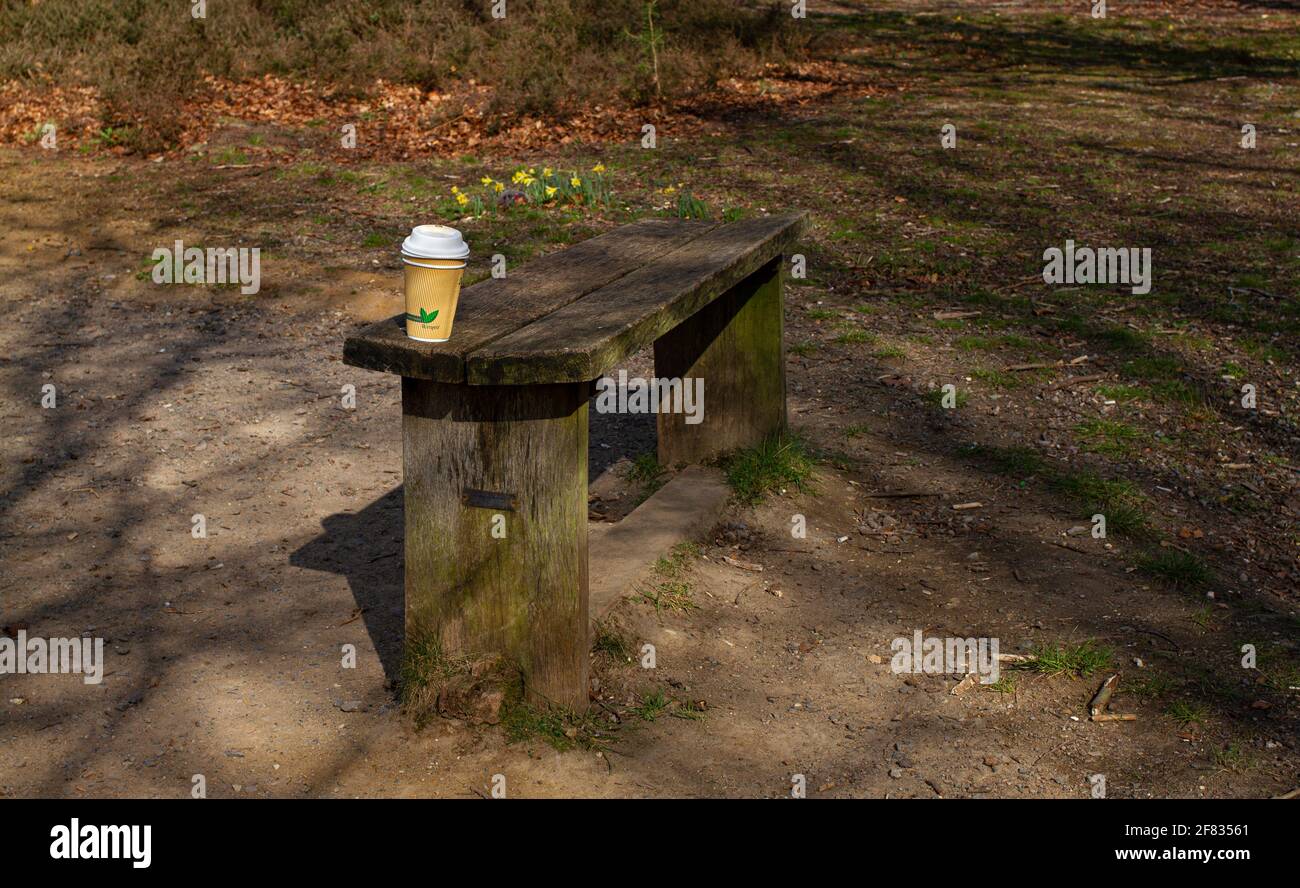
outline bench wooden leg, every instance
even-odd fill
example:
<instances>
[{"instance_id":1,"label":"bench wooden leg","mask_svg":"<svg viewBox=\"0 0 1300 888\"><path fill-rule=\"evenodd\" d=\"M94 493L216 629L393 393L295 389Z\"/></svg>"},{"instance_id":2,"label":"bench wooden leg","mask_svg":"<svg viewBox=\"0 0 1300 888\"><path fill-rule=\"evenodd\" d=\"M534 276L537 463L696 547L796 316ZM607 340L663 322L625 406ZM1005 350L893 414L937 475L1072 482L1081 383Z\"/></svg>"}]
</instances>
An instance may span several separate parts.
<instances>
[{"instance_id":1,"label":"bench wooden leg","mask_svg":"<svg viewBox=\"0 0 1300 888\"><path fill-rule=\"evenodd\" d=\"M588 566L587 553L588 414L589 384L514 386L450 385L403 377L403 459L405 478L405 588L407 641L435 639L447 655L502 655L521 670L528 699L585 712L588 701Z\"/></svg>"},{"instance_id":2,"label":"bench wooden leg","mask_svg":"<svg viewBox=\"0 0 1300 888\"><path fill-rule=\"evenodd\" d=\"M655 342L655 375L660 378L703 378L704 401L703 422L687 425L683 413L658 413L658 454L661 464L699 463L721 453L755 444L786 426L785 360L783 338L782 257L776 258Z\"/></svg>"}]
</instances>

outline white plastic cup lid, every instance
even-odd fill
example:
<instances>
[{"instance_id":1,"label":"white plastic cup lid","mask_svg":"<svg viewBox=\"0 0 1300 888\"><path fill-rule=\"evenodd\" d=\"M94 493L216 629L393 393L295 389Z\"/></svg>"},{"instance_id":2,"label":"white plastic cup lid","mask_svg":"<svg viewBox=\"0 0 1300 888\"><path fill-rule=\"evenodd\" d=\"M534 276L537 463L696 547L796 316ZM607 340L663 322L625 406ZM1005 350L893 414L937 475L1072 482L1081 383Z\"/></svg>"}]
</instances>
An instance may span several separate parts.
<instances>
[{"instance_id":1,"label":"white plastic cup lid","mask_svg":"<svg viewBox=\"0 0 1300 888\"><path fill-rule=\"evenodd\" d=\"M423 258L456 259L468 257L471 251L459 231L451 227L439 225L417 225L402 244L402 252L411 256Z\"/></svg>"}]
</instances>

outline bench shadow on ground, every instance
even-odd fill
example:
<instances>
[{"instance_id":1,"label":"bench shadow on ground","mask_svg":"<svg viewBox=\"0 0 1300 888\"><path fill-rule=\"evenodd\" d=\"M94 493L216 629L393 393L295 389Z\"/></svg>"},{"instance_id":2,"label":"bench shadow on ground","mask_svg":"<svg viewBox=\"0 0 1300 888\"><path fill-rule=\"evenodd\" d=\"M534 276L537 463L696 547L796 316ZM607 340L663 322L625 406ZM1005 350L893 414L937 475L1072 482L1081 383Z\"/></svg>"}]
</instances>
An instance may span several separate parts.
<instances>
[{"instance_id":1,"label":"bench shadow on ground","mask_svg":"<svg viewBox=\"0 0 1300 888\"><path fill-rule=\"evenodd\" d=\"M297 567L337 574L346 578L361 619L379 657L386 678L395 681L399 677L404 639L404 556L403 485L399 485L359 511L335 513L322 519L322 533L292 553L288 563ZM594 479L624 456L629 459L655 449L656 439L655 420L652 415L600 414L592 407L589 412L589 478Z\"/></svg>"}]
</instances>

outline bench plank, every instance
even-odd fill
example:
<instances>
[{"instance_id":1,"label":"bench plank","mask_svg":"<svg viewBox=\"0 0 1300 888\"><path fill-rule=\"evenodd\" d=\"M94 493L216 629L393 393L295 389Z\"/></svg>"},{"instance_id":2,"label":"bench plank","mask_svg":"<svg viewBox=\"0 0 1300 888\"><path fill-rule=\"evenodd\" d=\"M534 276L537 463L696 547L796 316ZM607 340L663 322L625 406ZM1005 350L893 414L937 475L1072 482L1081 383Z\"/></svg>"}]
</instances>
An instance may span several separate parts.
<instances>
[{"instance_id":1,"label":"bench plank","mask_svg":"<svg viewBox=\"0 0 1300 888\"><path fill-rule=\"evenodd\" d=\"M469 384L531 384L591 381L679 324L783 252L804 229L805 215L801 213L755 218L714 228L657 260L529 324L472 351L467 358L467 377Z\"/></svg>"},{"instance_id":2,"label":"bench plank","mask_svg":"<svg viewBox=\"0 0 1300 888\"><path fill-rule=\"evenodd\" d=\"M402 315L366 327L346 339L343 362L353 366L442 382L466 381L466 355L615 281L714 228L709 223L668 220L645 220L616 229L532 261L501 279L490 278L462 290L450 342L434 344L417 342L407 338Z\"/></svg>"}]
</instances>

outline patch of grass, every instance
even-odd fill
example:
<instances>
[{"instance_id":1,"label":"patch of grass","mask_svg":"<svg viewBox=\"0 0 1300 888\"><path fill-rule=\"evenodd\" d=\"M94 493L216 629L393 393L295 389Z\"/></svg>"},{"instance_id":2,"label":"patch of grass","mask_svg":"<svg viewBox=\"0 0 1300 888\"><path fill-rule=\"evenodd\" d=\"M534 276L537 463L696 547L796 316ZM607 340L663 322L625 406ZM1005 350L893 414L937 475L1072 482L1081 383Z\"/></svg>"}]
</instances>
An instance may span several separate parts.
<instances>
[{"instance_id":1,"label":"patch of grass","mask_svg":"<svg viewBox=\"0 0 1300 888\"><path fill-rule=\"evenodd\" d=\"M818 344L810 340L803 340L803 341L789 345L786 350L793 354L806 357L814 353L819 348Z\"/></svg>"},{"instance_id":2,"label":"patch of grass","mask_svg":"<svg viewBox=\"0 0 1300 888\"><path fill-rule=\"evenodd\" d=\"M1199 389L1181 380L1174 379L1154 382L1149 386L1154 397L1161 401L1188 406L1198 406L1204 404L1205 398Z\"/></svg>"},{"instance_id":3,"label":"patch of grass","mask_svg":"<svg viewBox=\"0 0 1300 888\"><path fill-rule=\"evenodd\" d=\"M594 710L586 715L579 715L558 707L539 707L519 702L515 702L503 707L501 723L507 742L512 743L523 742L534 739L542 739L558 751L563 752L578 748L591 750L606 748L607 735L602 732L602 726L597 719Z\"/></svg>"},{"instance_id":4,"label":"patch of grass","mask_svg":"<svg viewBox=\"0 0 1300 888\"><path fill-rule=\"evenodd\" d=\"M1015 692L1017 679L1015 673L1004 669L997 681L986 686L986 689L1001 694L1012 694Z\"/></svg>"},{"instance_id":5,"label":"patch of grass","mask_svg":"<svg viewBox=\"0 0 1300 888\"><path fill-rule=\"evenodd\" d=\"M1097 393L1110 400L1122 403L1126 403L1141 399L1146 395L1145 390L1138 386L1118 384L1098 386Z\"/></svg>"},{"instance_id":6,"label":"patch of grass","mask_svg":"<svg viewBox=\"0 0 1300 888\"><path fill-rule=\"evenodd\" d=\"M698 605L693 601L691 585L684 578L691 562L700 556L700 550L697 544L690 542L676 544L668 555L659 558L653 567L655 579L650 586L639 591L641 599L653 606L658 613L665 610L683 612L697 609Z\"/></svg>"},{"instance_id":7,"label":"patch of grass","mask_svg":"<svg viewBox=\"0 0 1300 888\"><path fill-rule=\"evenodd\" d=\"M971 372L973 378L999 389L1012 389L1020 387L1025 380L1016 374L997 369L979 368Z\"/></svg>"},{"instance_id":8,"label":"patch of grass","mask_svg":"<svg viewBox=\"0 0 1300 888\"><path fill-rule=\"evenodd\" d=\"M1124 364L1121 371L1125 377L1142 380L1153 380L1158 381L1176 378L1181 371L1181 362L1175 358L1159 356L1149 356L1132 359Z\"/></svg>"},{"instance_id":9,"label":"patch of grass","mask_svg":"<svg viewBox=\"0 0 1300 888\"><path fill-rule=\"evenodd\" d=\"M991 338L980 336L963 336L956 338L955 343L956 347L962 350L968 351L981 350L992 350L997 347L996 343Z\"/></svg>"},{"instance_id":10,"label":"patch of grass","mask_svg":"<svg viewBox=\"0 0 1300 888\"><path fill-rule=\"evenodd\" d=\"M399 698L403 709L416 715L418 726L422 726L432 712L438 691L445 681L468 672L470 662L468 658L445 655L438 640L434 636L416 636L407 639L399 671Z\"/></svg>"},{"instance_id":11,"label":"patch of grass","mask_svg":"<svg viewBox=\"0 0 1300 888\"><path fill-rule=\"evenodd\" d=\"M1112 667L1114 660L1113 651L1091 639L1077 644L1065 644L1047 643L1032 649L1034 659L1016 665L1027 670L1049 676L1085 677Z\"/></svg>"},{"instance_id":12,"label":"patch of grass","mask_svg":"<svg viewBox=\"0 0 1300 888\"><path fill-rule=\"evenodd\" d=\"M887 346L874 351L872 356L881 359L900 359L906 357L906 352L901 347L895 346Z\"/></svg>"},{"instance_id":13,"label":"patch of grass","mask_svg":"<svg viewBox=\"0 0 1300 888\"><path fill-rule=\"evenodd\" d=\"M1175 334L1173 338L1178 345L1193 351L1207 351L1213 347L1213 342L1209 338L1188 333Z\"/></svg>"},{"instance_id":14,"label":"patch of grass","mask_svg":"<svg viewBox=\"0 0 1300 888\"><path fill-rule=\"evenodd\" d=\"M653 722L669 708L669 700L661 690L657 689L651 693L643 695L639 705L630 709L630 712L645 721Z\"/></svg>"},{"instance_id":15,"label":"patch of grass","mask_svg":"<svg viewBox=\"0 0 1300 888\"><path fill-rule=\"evenodd\" d=\"M1237 345L1243 353L1257 360L1279 363L1286 361L1286 354L1280 349L1265 340L1255 338L1238 340Z\"/></svg>"},{"instance_id":16,"label":"patch of grass","mask_svg":"<svg viewBox=\"0 0 1300 888\"><path fill-rule=\"evenodd\" d=\"M689 584L681 581L666 581L657 583L648 589L644 589L639 593L642 600L652 605L658 614L665 610L683 612L699 609L691 596L691 589Z\"/></svg>"},{"instance_id":17,"label":"patch of grass","mask_svg":"<svg viewBox=\"0 0 1300 888\"><path fill-rule=\"evenodd\" d=\"M416 634L407 639L399 669L399 701L403 712L414 719L416 729L421 730L438 712L438 699L444 688L456 683L474 683L473 671L481 664L474 664L469 657L445 655L436 636ZM517 684L517 678L507 678L499 663L482 674L493 676L497 686Z\"/></svg>"},{"instance_id":18,"label":"patch of grass","mask_svg":"<svg viewBox=\"0 0 1300 888\"><path fill-rule=\"evenodd\" d=\"M640 704L630 709L631 713L648 722L653 722L665 713L676 718L688 720L699 720L705 717L705 711L696 703L679 701L668 697L661 691L657 689L642 696Z\"/></svg>"},{"instance_id":19,"label":"patch of grass","mask_svg":"<svg viewBox=\"0 0 1300 888\"><path fill-rule=\"evenodd\" d=\"M1142 437L1142 432L1135 427L1126 423L1109 420L1095 419L1082 422L1075 426L1075 431L1084 441L1084 449L1093 452L1113 456L1124 456L1132 452L1135 441Z\"/></svg>"},{"instance_id":20,"label":"patch of grass","mask_svg":"<svg viewBox=\"0 0 1300 888\"><path fill-rule=\"evenodd\" d=\"M1066 473L1053 473L1049 479L1049 488L1073 501L1085 515L1102 514L1106 517L1107 533L1111 532L1136 536L1143 536L1152 534L1149 518L1145 508L1145 500L1137 489L1127 481L1104 479L1086 470Z\"/></svg>"},{"instance_id":21,"label":"patch of grass","mask_svg":"<svg viewBox=\"0 0 1300 888\"><path fill-rule=\"evenodd\" d=\"M1235 740L1212 752L1212 762L1222 770L1236 772L1252 769L1254 765L1253 757L1248 750Z\"/></svg>"},{"instance_id":22,"label":"patch of grass","mask_svg":"<svg viewBox=\"0 0 1300 888\"><path fill-rule=\"evenodd\" d=\"M363 246L369 248L388 247L392 242L391 238L384 234L379 232L373 232L365 236L362 242Z\"/></svg>"},{"instance_id":23,"label":"patch of grass","mask_svg":"<svg viewBox=\"0 0 1300 888\"><path fill-rule=\"evenodd\" d=\"M674 701L676 705L670 707L669 714L676 718L687 720L701 720L705 718L706 714L704 708L697 703L690 701Z\"/></svg>"},{"instance_id":24,"label":"patch of grass","mask_svg":"<svg viewBox=\"0 0 1300 888\"><path fill-rule=\"evenodd\" d=\"M213 154L211 158L214 163L221 165L241 165L249 163L248 155L241 150L233 147L225 147Z\"/></svg>"},{"instance_id":25,"label":"patch of grass","mask_svg":"<svg viewBox=\"0 0 1300 888\"><path fill-rule=\"evenodd\" d=\"M1203 630L1207 630L1211 627L1213 615L1212 609L1208 606L1204 606L1193 613L1190 618L1192 622Z\"/></svg>"},{"instance_id":26,"label":"patch of grass","mask_svg":"<svg viewBox=\"0 0 1300 888\"><path fill-rule=\"evenodd\" d=\"M922 396L923 400L934 408L943 410L952 409L958 409L965 406L969 401L969 392L960 387L956 387L953 396L954 407L944 407L945 393L943 388L939 387L925 392Z\"/></svg>"},{"instance_id":27,"label":"patch of grass","mask_svg":"<svg viewBox=\"0 0 1300 888\"><path fill-rule=\"evenodd\" d=\"M1208 710L1204 705L1183 700L1177 700L1169 704L1165 711L1179 726L1185 728L1195 724L1204 724L1208 716Z\"/></svg>"},{"instance_id":28,"label":"patch of grass","mask_svg":"<svg viewBox=\"0 0 1300 888\"><path fill-rule=\"evenodd\" d=\"M1160 548L1147 553L1139 559L1138 566L1141 571L1176 589L1196 589L1209 585L1214 579L1213 572L1196 555L1173 548Z\"/></svg>"},{"instance_id":29,"label":"patch of grass","mask_svg":"<svg viewBox=\"0 0 1300 888\"><path fill-rule=\"evenodd\" d=\"M699 545L693 542L688 541L676 544L667 556L660 557L656 562L654 570L657 575L667 578L679 578L689 567L692 562L700 557L701 553Z\"/></svg>"},{"instance_id":30,"label":"patch of grass","mask_svg":"<svg viewBox=\"0 0 1300 888\"><path fill-rule=\"evenodd\" d=\"M846 330L838 335L834 341L838 344L854 344L867 343L874 340L874 336L866 331L860 330Z\"/></svg>"},{"instance_id":31,"label":"patch of grass","mask_svg":"<svg viewBox=\"0 0 1300 888\"><path fill-rule=\"evenodd\" d=\"M838 312L826 309L811 309L806 312L806 317L811 320L828 320L838 317Z\"/></svg>"},{"instance_id":32,"label":"patch of grass","mask_svg":"<svg viewBox=\"0 0 1300 888\"><path fill-rule=\"evenodd\" d=\"M709 220L710 212L705 202L691 192L681 191L678 196L676 211L677 218L682 219Z\"/></svg>"},{"instance_id":33,"label":"patch of grass","mask_svg":"<svg viewBox=\"0 0 1300 888\"><path fill-rule=\"evenodd\" d=\"M1300 656L1275 643L1268 642L1257 645L1256 667L1265 680L1267 685L1280 692L1289 692L1293 688L1300 687ZM1240 650L1242 645L1238 644L1236 649Z\"/></svg>"},{"instance_id":34,"label":"patch of grass","mask_svg":"<svg viewBox=\"0 0 1300 888\"><path fill-rule=\"evenodd\" d=\"M596 625L595 636L592 647L593 653L602 654L621 664L633 662L634 645L625 635L612 626L599 621Z\"/></svg>"},{"instance_id":35,"label":"patch of grass","mask_svg":"<svg viewBox=\"0 0 1300 888\"><path fill-rule=\"evenodd\" d=\"M627 472L627 480L638 487L641 499L647 498L663 486L666 480L665 475L667 470L659 463L656 454L647 452L639 455L632 460Z\"/></svg>"},{"instance_id":36,"label":"patch of grass","mask_svg":"<svg viewBox=\"0 0 1300 888\"><path fill-rule=\"evenodd\" d=\"M862 424L851 424L842 428L842 433L846 438L853 439L864 435L870 432L869 426Z\"/></svg>"},{"instance_id":37,"label":"patch of grass","mask_svg":"<svg viewBox=\"0 0 1300 888\"><path fill-rule=\"evenodd\" d=\"M801 492L809 488L814 462L801 438L787 433L771 437L756 447L738 451L729 456L723 464L727 479L740 504L752 506L760 503L772 492L791 487Z\"/></svg>"}]
</instances>

